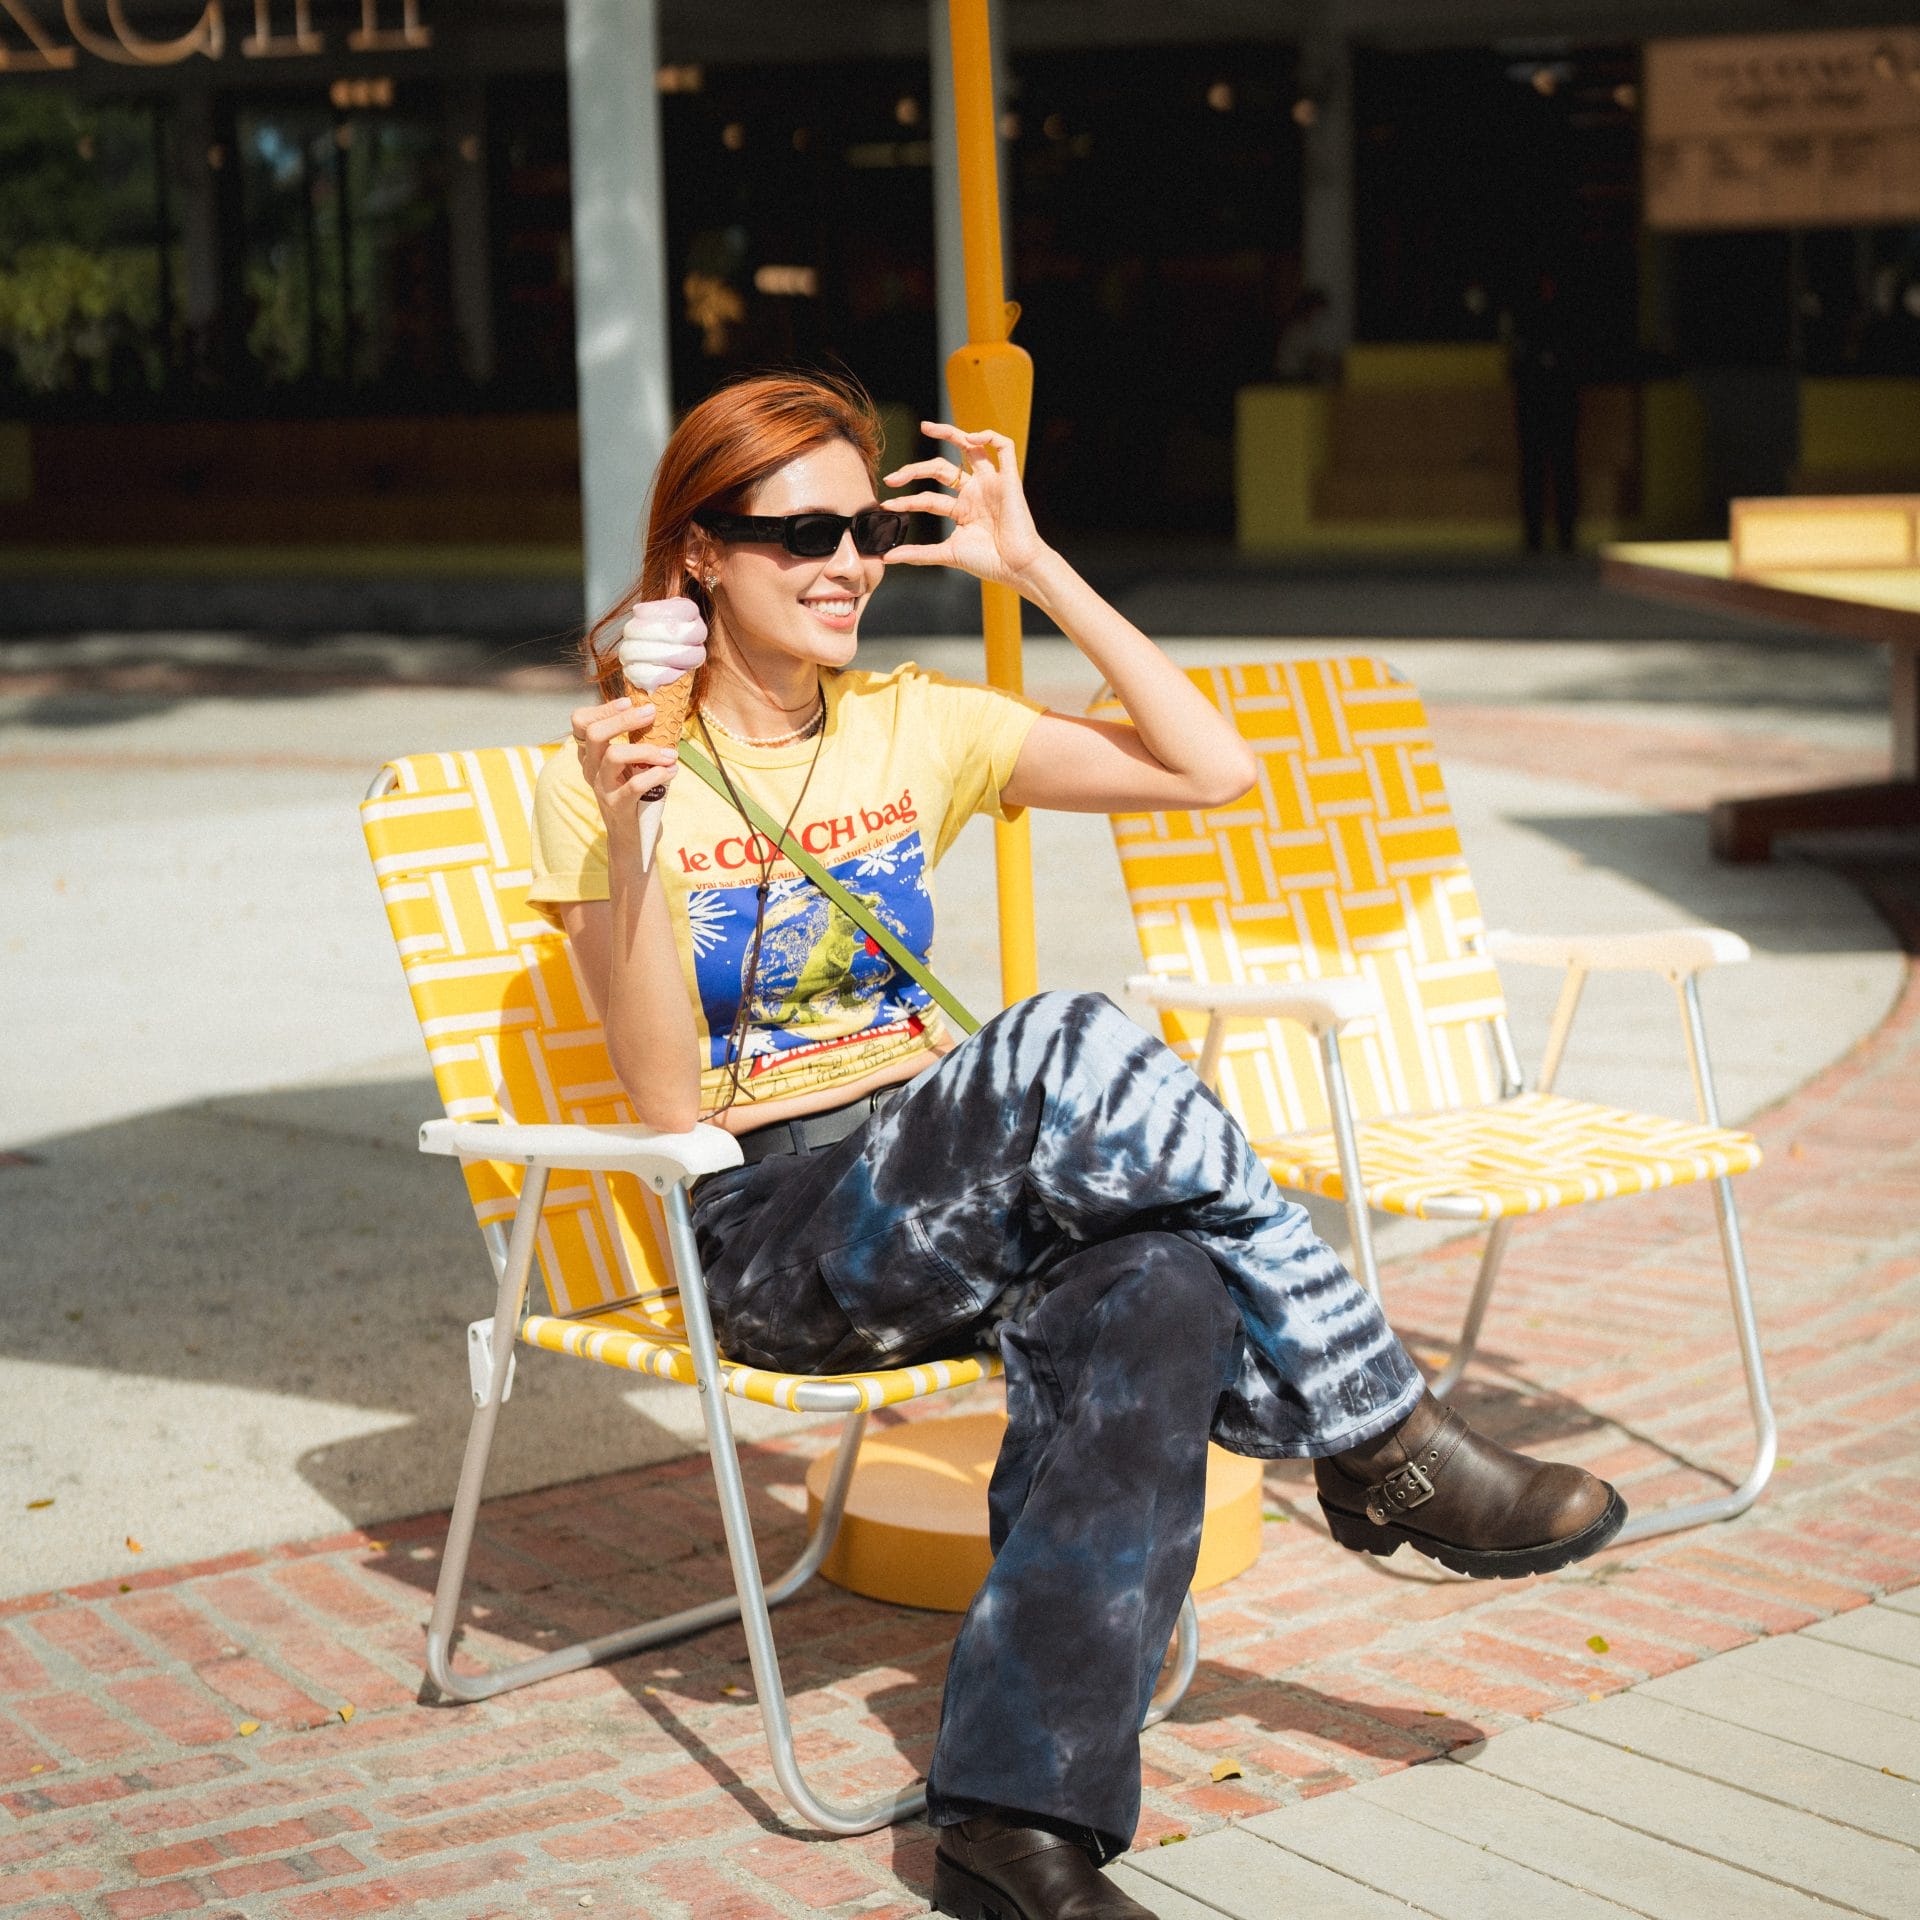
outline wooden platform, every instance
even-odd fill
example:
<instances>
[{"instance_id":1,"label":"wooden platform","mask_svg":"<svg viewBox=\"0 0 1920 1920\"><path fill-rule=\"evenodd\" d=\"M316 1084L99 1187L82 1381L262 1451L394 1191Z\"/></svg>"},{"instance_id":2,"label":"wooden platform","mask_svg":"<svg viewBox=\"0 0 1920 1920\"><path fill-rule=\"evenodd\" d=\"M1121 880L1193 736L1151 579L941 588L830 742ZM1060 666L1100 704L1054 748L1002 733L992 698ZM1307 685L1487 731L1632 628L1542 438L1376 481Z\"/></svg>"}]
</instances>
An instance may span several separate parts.
<instances>
[{"instance_id":1,"label":"wooden platform","mask_svg":"<svg viewBox=\"0 0 1920 1920\"><path fill-rule=\"evenodd\" d=\"M1321 1796L1188 1842L1132 1854L1113 1876L1165 1920L1271 1920L1275 1914L1312 1913L1319 1920L1389 1920L1411 1914L1453 1920L1525 1915L1531 1920L1698 1920L1718 1913L1747 1920L1832 1920L1837 1911L1900 1920L1920 1911L1920 1588L1785 1637L1762 1641L1346 1792Z\"/></svg>"},{"instance_id":2,"label":"wooden platform","mask_svg":"<svg viewBox=\"0 0 1920 1920\"><path fill-rule=\"evenodd\" d=\"M1735 862L1767 859L1775 838L1786 833L1920 824L1920 566L1804 569L1756 574L1737 570L1730 542L1619 543L1603 550L1603 577L1608 584L1643 597L1779 620L1889 648L1892 659L1890 780L1867 785L1715 802L1708 817L1713 848L1718 857Z\"/></svg>"}]
</instances>

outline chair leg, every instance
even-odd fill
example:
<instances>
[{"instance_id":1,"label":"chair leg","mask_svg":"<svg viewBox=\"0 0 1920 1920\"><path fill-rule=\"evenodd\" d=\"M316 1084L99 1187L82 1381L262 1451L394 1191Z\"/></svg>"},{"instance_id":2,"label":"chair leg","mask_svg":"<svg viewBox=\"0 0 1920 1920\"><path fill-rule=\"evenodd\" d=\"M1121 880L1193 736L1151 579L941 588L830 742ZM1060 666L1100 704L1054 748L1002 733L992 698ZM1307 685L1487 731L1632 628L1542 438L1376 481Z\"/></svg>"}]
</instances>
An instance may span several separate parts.
<instances>
[{"instance_id":1,"label":"chair leg","mask_svg":"<svg viewBox=\"0 0 1920 1920\"><path fill-rule=\"evenodd\" d=\"M1751 1506L1770 1479L1777 1451L1777 1426L1771 1405L1743 1246L1729 1178L1722 1177L1713 1182L1716 1211L1755 1438L1755 1449L1747 1474L1738 1486L1726 1494L1631 1517L1616 1538L1616 1545L1735 1517Z\"/></svg>"},{"instance_id":2,"label":"chair leg","mask_svg":"<svg viewBox=\"0 0 1920 1920\"><path fill-rule=\"evenodd\" d=\"M1615 1542L1629 1542L1736 1516L1751 1506L1770 1478L1777 1452L1777 1429L1769 1395L1743 1245L1730 1179L1723 1176L1714 1181L1714 1201L1755 1439L1752 1461L1742 1482L1729 1493L1630 1518ZM1709 1126L1721 1124L1695 972L1674 977L1700 1119Z\"/></svg>"},{"instance_id":3,"label":"chair leg","mask_svg":"<svg viewBox=\"0 0 1920 1920\"><path fill-rule=\"evenodd\" d=\"M1329 1030L1318 1034L1323 1078L1341 1173L1351 1237L1351 1269L1378 1303L1381 1293L1354 1119L1336 1032Z\"/></svg>"},{"instance_id":4,"label":"chair leg","mask_svg":"<svg viewBox=\"0 0 1920 1920\"><path fill-rule=\"evenodd\" d=\"M1475 1353L1483 1321L1502 1261L1513 1222L1511 1217L1501 1217L1492 1224L1475 1283L1453 1353L1444 1366L1429 1382L1429 1389L1436 1398L1444 1400L1455 1386Z\"/></svg>"},{"instance_id":5,"label":"chair leg","mask_svg":"<svg viewBox=\"0 0 1920 1920\"><path fill-rule=\"evenodd\" d=\"M812 1827L841 1836L873 1831L925 1809L924 1783L855 1806L830 1802L815 1794L798 1762L768 1606L755 1551L749 1513L685 1191L676 1187L666 1198L668 1234L709 1445L710 1457L749 1656L776 1780L789 1803ZM851 1478L851 1465L844 1455L835 1479Z\"/></svg>"},{"instance_id":6,"label":"chair leg","mask_svg":"<svg viewBox=\"0 0 1920 1920\"><path fill-rule=\"evenodd\" d=\"M456 1563L451 1530L436 1597L434 1624L429 1630L428 1671L435 1692L451 1701L470 1703L701 1632L741 1616L739 1596L726 1595L635 1626L612 1631L484 1674L461 1674L450 1668L451 1642L458 1618L472 1520ZM776 1607L795 1597L817 1573L837 1534L866 1421L864 1410L846 1416L818 1522L797 1558L764 1588L767 1606ZM468 1444L468 1460L477 1460L475 1485L483 1474L492 1439L492 1422L478 1411ZM439 1626L443 1609L447 1625Z\"/></svg>"},{"instance_id":7,"label":"chair leg","mask_svg":"<svg viewBox=\"0 0 1920 1920\"><path fill-rule=\"evenodd\" d=\"M548 1170L537 1166L528 1168L517 1204L505 1259L499 1263L492 1345L492 1369L488 1387L475 1408L451 1516L427 1635L426 1664L428 1681L436 1692L454 1699L485 1697L469 1691L472 1682L451 1672L450 1651L488 1463L514 1352L515 1340L532 1265L548 1181Z\"/></svg>"},{"instance_id":8,"label":"chair leg","mask_svg":"<svg viewBox=\"0 0 1920 1920\"><path fill-rule=\"evenodd\" d=\"M1163 1667L1161 1679L1142 1723L1143 1730L1164 1720L1178 1705L1185 1695L1197 1666L1199 1643L1198 1612L1190 1589L1183 1601L1176 1628L1176 1639L1171 1662Z\"/></svg>"},{"instance_id":9,"label":"chair leg","mask_svg":"<svg viewBox=\"0 0 1920 1920\"><path fill-rule=\"evenodd\" d=\"M494 1370L487 1394L476 1407L462 1466L427 1635L426 1670L432 1691L445 1699L467 1704L703 1630L740 1616L738 1595L703 1603L634 1627L617 1630L483 1674L456 1673L451 1662L469 1558L522 1302L527 1288L548 1177L545 1168L529 1169L499 1278L494 1325ZM796 1595L816 1573L837 1535L866 1419L865 1411L855 1410L845 1420L818 1522L798 1558L764 1590L767 1605L779 1605Z\"/></svg>"},{"instance_id":10,"label":"chair leg","mask_svg":"<svg viewBox=\"0 0 1920 1920\"><path fill-rule=\"evenodd\" d=\"M841 1836L871 1831L925 1810L925 1783L851 1807L824 1800L814 1792L799 1766L769 1611L798 1592L815 1573L838 1533L866 1419L864 1410L847 1415L817 1525L797 1560L770 1585L761 1574L684 1188L667 1196L667 1222L736 1593L633 1628L619 1630L482 1675L457 1675L450 1666L451 1649L480 1500L512 1348L499 1331L515 1327L530 1268L546 1177L534 1169L523 1192L496 1308L495 1368L486 1397L474 1414L428 1634L428 1677L439 1694L461 1702L476 1701L737 1618L742 1622L776 1780L787 1799L810 1826ZM1154 1724L1175 1708L1190 1684L1198 1659L1197 1613L1190 1592L1182 1606L1173 1656L1142 1725Z\"/></svg>"}]
</instances>

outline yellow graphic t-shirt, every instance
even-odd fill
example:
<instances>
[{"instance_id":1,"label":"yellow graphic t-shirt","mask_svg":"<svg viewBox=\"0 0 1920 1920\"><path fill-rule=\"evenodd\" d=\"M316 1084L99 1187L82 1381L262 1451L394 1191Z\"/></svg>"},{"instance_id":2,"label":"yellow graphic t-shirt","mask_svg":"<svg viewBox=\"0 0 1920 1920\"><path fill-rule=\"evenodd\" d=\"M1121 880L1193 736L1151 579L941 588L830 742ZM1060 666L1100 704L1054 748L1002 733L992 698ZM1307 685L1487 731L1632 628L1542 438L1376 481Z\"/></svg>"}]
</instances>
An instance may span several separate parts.
<instances>
[{"instance_id":1,"label":"yellow graphic t-shirt","mask_svg":"<svg viewBox=\"0 0 1920 1920\"><path fill-rule=\"evenodd\" d=\"M675 934L701 1040L703 1113L719 1106L727 1081L726 1048L740 1009L764 860L773 857L738 1106L852 1082L911 1053L939 1051L947 1044L942 1016L923 988L896 967L882 948L688 769L668 790L655 870L669 884ZM1011 817L999 798L1040 707L999 690L947 680L908 663L889 673L824 671L825 734L778 748L753 748L714 729L711 742L738 786L778 822L793 814L791 833L923 963L935 932L931 871L975 812ZM534 796L532 905L557 926L557 904L608 898L606 836L597 804L569 742L546 762ZM687 736L705 752L709 743L695 719Z\"/></svg>"}]
</instances>

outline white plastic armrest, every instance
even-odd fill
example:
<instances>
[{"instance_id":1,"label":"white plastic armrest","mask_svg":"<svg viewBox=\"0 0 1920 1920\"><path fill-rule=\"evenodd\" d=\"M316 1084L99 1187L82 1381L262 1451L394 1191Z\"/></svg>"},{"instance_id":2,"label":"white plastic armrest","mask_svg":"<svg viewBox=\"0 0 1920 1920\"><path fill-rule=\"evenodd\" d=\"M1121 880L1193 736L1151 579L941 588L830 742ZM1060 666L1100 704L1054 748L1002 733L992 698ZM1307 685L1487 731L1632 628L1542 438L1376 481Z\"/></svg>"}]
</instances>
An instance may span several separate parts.
<instances>
[{"instance_id":1,"label":"white plastic armrest","mask_svg":"<svg viewBox=\"0 0 1920 1920\"><path fill-rule=\"evenodd\" d=\"M599 1126L456 1121L444 1118L426 1121L419 1132L421 1152L575 1171L630 1171L662 1195L678 1183L743 1164L740 1148L732 1133L704 1123L685 1133L659 1133L634 1125Z\"/></svg>"},{"instance_id":2,"label":"white plastic armrest","mask_svg":"<svg viewBox=\"0 0 1920 1920\"><path fill-rule=\"evenodd\" d=\"M1518 935L1506 932L1489 932L1485 938L1485 952L1496 961L1597 971L1636 970L1688 974L1719 964L1744 962L1751 957L1747 941L1730 931L1709 926L1630 933L1581 935Z\"/></svg>"},{"instance_id":3,"label":"white plastic armrest","mask_svg":"<svg viewBox=\"0 0 1920 1920\"><path fill-rule=\"evenodd\" d=\"M1347 976L1287 983L1200 983L1174 977L1134 976L1127 981L1128 993L1150 1005L1165 1010L1191 1010L1232 1018L1286 1018L1319 1033L1337 1031L1354 1021L1379 1012L1382 1004L1377 987L1365 977Z\"/></svg>"}]
</instances>

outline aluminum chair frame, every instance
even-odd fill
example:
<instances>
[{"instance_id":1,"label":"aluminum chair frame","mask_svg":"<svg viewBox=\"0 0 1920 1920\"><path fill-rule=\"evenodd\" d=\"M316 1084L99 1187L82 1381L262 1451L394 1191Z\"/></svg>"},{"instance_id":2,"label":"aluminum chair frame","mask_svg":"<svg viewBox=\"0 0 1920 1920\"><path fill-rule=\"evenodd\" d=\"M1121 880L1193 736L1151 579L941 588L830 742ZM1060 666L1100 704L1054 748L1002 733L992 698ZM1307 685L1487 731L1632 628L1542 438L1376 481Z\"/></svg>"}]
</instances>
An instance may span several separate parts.
<instances>
[{"instance_id":1,"label":"aluminum chair frame","mask_svg":"<svg viewBox=\"0 0 1920 1920\"><path fill-rule=\"evenodd\" d=\"M1202 1011L1209 1017L1196 1070L1212 1086L1229 1024L1235 1018L1280 1018L1308 1028L1315 1040L1339 1162L1356 1272L1378 1300L1381 1290L1351 1094L1338 1040L1344 1029L1378 1010L1377 989L1359 976L1287 983L1208 986L1159 976L1138 976L1128 981L1130 992L1160 1009ZM1721 1126L1697 978L1707 967L1747 959L1746 942L1720 928L1688 928L1655 933L1559 937L1484 936L1487 957L1512 963L1561 966L1565 971L1535 1091L1551 1093L1591 971L1652 971L1663 975L1676 991L1698 1116L1708 1126ZM1632 1516L1615 1539L1620 1545L1735 1517L1752 1506L1772 1475L1778 1442L1740 1226L1728 1176L1710 1181L1754 1437L1753 1454L1743 1479L1726 1493ZM1447 1397L1471 1361L1517 1215L1493 1219L1454 1350L1429 1385L1436 1397ZM1525 1092L1525 1082L1508 1021L1504 1014L1486 1022L1498 1067L1502 1100ZM1480 1220L1475 1203L1433 1200L1424 1209L1430 1217Z\"/></svg>"},{"instance_id":2,"label":"aluminum chair frame","mask_svg":"<svg viewBox=\"0 0 1920 1920\"><path fill-rule=\"evenodd\" d=\"M770 1583L761 1572L688 1201L688 1186L700 1174L738 1163L738 1146L721 1130L704 1126L687 1135L650 1135L639 1128L539 1127L437 1120L422 1126L422 1152L522 1164L528 1169L499 1266L484 1388L479 1387L428 1628L426 1666L434 1690L454 1701L473 1702L740 1618L776 1780L786 1798L810 1826L840 1836L867 1832L921 1812L926 1804L924 1784L857 1805L840 1805L814 1792L798 1759L769 1611L796 1596L816 1574L838 1531L866 1420L858 1387L823 1381L808 1391L814 1410L840 1409L845 1418L818 1521L798 1558ZM509 1381L550 1173L556 1169L634 1172L661 1196L736 1592L636 1626L593 1637L483 1675L457 1673L451 1657L488 1460ZM1183 1603L1172 1659L1142 1724L1154 1725L1180 1703L1199 1658L1197 1612L1190 1592Z\"/></svg>"}]
</instances>

